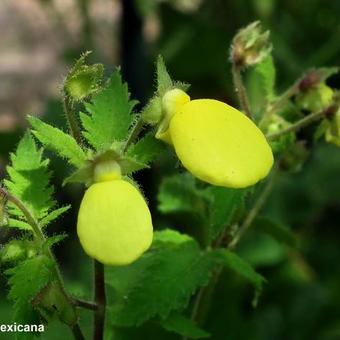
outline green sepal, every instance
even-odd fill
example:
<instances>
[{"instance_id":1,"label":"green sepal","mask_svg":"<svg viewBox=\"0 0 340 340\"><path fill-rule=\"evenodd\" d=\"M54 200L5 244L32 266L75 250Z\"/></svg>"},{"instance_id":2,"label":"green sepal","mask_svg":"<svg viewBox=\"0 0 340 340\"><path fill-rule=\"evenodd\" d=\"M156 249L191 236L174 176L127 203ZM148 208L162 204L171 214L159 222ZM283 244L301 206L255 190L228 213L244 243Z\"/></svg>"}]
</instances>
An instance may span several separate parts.
<instances>
[{"instance_id":1,"label":"green sepal","mask_svg":"<svg viewBox=\"0 0 340 340\"><path fill-rule=\"evenodd\" d=\"M160 123L163 118L164 114L162 106L162 99L165 94L169 91L176 88L181 90L185 92L189 89L190 85L186 83L172 80L168 72L162 56L160 54L157 59L156 68L156 76L157 82L156 87L156 91L154 95L149 102L144 108L141 114L143 121L151 125L156 125Z\"/></svg>"},{"instance_id":2,"label":"green sepal","mask_svg":"<svg viewBox=\"0 0 340 340\"><path fill-rule=\"evenodd\" d=\"M124 176L131 174L135 172L149 167L146 163L140 162L136 157L125 155L122 150L123 143L119 143L114 145L109 149L105 151L94 154L85 162L84 166L80 168L75 171L69 176L64 180L63 185L70 183L84 183L86 186L90 186L94 181L94 173L96 165L110 161L117 162L121 170L121 174Z\"/></svg>"}]
</instances>

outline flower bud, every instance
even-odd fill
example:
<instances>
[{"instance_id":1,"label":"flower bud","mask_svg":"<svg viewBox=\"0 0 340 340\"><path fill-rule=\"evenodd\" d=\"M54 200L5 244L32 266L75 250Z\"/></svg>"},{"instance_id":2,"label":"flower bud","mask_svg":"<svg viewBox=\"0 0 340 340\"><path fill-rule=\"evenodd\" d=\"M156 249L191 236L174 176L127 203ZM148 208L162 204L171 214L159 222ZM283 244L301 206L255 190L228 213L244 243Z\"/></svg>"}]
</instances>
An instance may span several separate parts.
<instances>
[{"instance_id":1,"label":"flower bud","mask_svg":"<svg viewBox=\"0 0 340 340\"><path fill-rule=\"evenodd\" d=\"M263 31L260 22L256 21L242 29L236 34L234 38L231 52L231 56L232 60L237 66L241 67L245 67L252 66L259 63L267 57L271 51L272 47L269 38L269 31Z\"/></svg>"},{"instance_id":2,"label":"flower bud","mask_svg":"<svg viewBox=\"0 0 340 340\"><path fill-rule=\"evenodd\" d=\"M169 127L156 137L171 143L174 147L176 153L185 168L195 176L200 179L211 184L233 188L243 188L255 184L269 173L273 163L273 157L271 149L267 142L265 137L258 127L246 116L234 108L220 101L208 99L191 100L183 91L178 90L163 98L163 105L168 109ZM180 98L172 98L176 95Z\"/></svg>"},{"instance_id":3,"label":"flower bud","mask_svg":"<svg viewBox=\"0 0 340 340\"><path fill-rule=\"evenodd\" d=\"M332 103L333 97L333 90L328 86L324 83L320 83L307 89L307 90L302 92L297 95L296 100L297 105L300 109L305 110L312 112L319 112L327 108Z\"/></svg>"},{"instance_id":4,"label":"flower bud","mask_svg":"<svg viewBox=\"0 0 340 340\"><path fill-rule=\"evenodd\" d=\"M86 57L90 54L87 52L81 56L69 73L65 81L65 85L64 86L66 94L75 101L80 101L89 96L98 90L103 76L104 68L102 64L85 65Z\"/></svg>"}]
</instances>

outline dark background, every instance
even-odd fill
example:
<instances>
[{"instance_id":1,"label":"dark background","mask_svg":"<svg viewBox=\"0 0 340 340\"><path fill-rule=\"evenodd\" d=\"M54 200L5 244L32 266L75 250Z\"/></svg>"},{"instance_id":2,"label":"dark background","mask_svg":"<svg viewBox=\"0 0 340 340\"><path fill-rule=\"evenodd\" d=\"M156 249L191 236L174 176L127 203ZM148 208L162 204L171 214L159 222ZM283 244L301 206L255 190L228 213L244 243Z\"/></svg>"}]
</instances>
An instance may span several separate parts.
<instances>
[{"instance_id":1,"label":"dark background","mask_svg":"<svg viewBox=\"0 0 340 340\"><path fill-rule=\"evenodd\" d=\"M108 71L121 64L124 79L128 81L132 95L143 104L152 93L154 81L154 62L158 54L162 54L173 77L191 84L190 95L194 98L216 98L237 106L232 84L228 54L231 40L237 29L255 20L261 20L265 28L270 29L274 47L273 54L277 68L277 91L282 91L311 66L333 66L339 64L340 50L340 2L328 0L170 0L166 1L146 0L64 0L28 0L0 2L0 176L4 176L7 162L26 126L25 115L31 113L41 116L48 122L66 128L60 102L60 85L69 68L80 53L86 50L94 50L89 61L104 63ZM340 149L321 142L315 145L302 171L281 175L265 209L266 213L294 230L300 242L299 250L286 248L269 237L249 234L240 245L240 253L252 263L268 280L257 309L251 307L252 291L248 284L228 273L224 273L218 285L209 316L204 327L212 333L212 339L250 339L254 340L289 339L340 339L340 232L339 228L340 204ZM57 199L60 205L72 203L73 209L49 229L49 233L66 232L70 235L56 250L70 292L88 297L91 290L91 262L82 252L75 234L76 215L82 193L82 187L73 186L61 187L62 180L70 171L60 159L48 154L51 158ZM153 170L143 171L137 176L151 205L155 226L172 223L175 228L182 229L175 219L169 219L157 213L156 196L160 174L176 172L173 155L164 154ZM116 339L178 339L175 335L165 334L154 325L146 325L140 329L123 332ZM10 323L10 306L5 298L7 289L3 279L1 284L0 323ZM260 89L250 71L247 80L251 102L254 108L261 99ZM54 321L43 338L59 340L65 331L65 338L71 337L66 328ZM89 332L90 326L90 314L84 311L81 325ZM14 235L4 228L0 233L1 243ZM336 78L331 84L336 87L339 83Z\"/></svg>"}]
</instances>

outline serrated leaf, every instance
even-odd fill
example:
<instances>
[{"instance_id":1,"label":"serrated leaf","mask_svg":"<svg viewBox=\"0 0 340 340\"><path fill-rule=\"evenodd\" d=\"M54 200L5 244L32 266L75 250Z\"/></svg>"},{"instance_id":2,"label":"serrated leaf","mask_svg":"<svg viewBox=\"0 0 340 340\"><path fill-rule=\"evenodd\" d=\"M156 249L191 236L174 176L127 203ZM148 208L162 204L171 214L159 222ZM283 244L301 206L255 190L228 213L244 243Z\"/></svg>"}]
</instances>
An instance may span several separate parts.
<instances>
[{"instance_id":1,"label":"serrated leaf","mask_svg":"<svg viewBox=\"0 0 340 340\"><path fill-rule=\"evenodd\" d=\"M293 232L286 227L266 217L257 217L254 221L252 225L255 229L270 235L271 236L278 241L286 244L292 247L296 247L297 245L297 240Z\"/></svg>"},{"instance_id":2,"label":"serrated leaf","mask_svg":"<svg viewBox=\"0 0 340 340\"><path fill-rule=\"evenodd\" d=\"M265 278L256 272L251 265L235 253L225 249L217 249L212 252L212 256L216 258L216 261L220 262L224 267L229 269L240 275L242 277L247 280L254 285L256 292L256 297L262 290L262 285L266 282Z\"/></svg>"},{"instance_id":3,"label":"serrated leaf","mask_svg":"<svg viewBox=\"0 0 340 340\"><path fill-rule=\"evenodd\" d=\"M267 101L271 101L275 98L275 94L276 71L272 56L270 55L264 59L260 64L256 65L255 69L256 71L260 76L260 83L261 83L264 95L266 97Z\"/></svg>"},{"instance_id":4,"label":"serrated leaf","mask_svg":"<svg viewBox=\"0 0 340 340\"><path fill-rule=\"evenodd\" d=\"M30 302L53 277L52 263L50 259L44 255L41 255L21 262L13 268L9 269L5 272L9 277L8 283L10 284L9 298L14 301L14 320L20 323L26 323L27 316L34 316L36 312L31 305Z\"/></svg>"},{"instance_id":5,"label":"serrated leaf","mask_svg":"<svg viewBox=\"0 0 340 340\"><path fill-rule=\"evenodd\" d=\"M163 213L190 212L204 216L205 216L205 210L207 201L206 196L203 190L199 190L196 186L195 178L185 172L184 174L172 176L164 179L161 184L157 198L158 198L158 209Z\"/></svg>"},{"instance_id":6,"label":"serrated leaf","mask_svg":"<svg viewBox=\"0 0 340 340\"><path fill-rule=\"evenodd\" d=\"M173 84L172 80L168 72L164 62L163 57L159 54L157 61L157 90L159 97L163 97L166 92L170 89L172 88Z\"/></svg>"},{"instance_id":7,"label":"serrated leaf","mask_svg":"<svg viewBox=\"0 0 340 340\"><path fill-rule=\"evenodd\" d=\"M4 182L9 192L17 197L25 204L36 219L42 219L55 204L52 198L53 188L50 184L50 173L48 169L49 160L42 160L42 150L37 148L33 139L30 133L26 133L19 143L16 152L11 155L11 164L6 168L10 179L5 179ZM22 212L13 204L9 203L9 213L16 221L24 220ZM12 225L16 222L12 219ZM17 226L21 223L17 221Z\"/></svg>"},{"instance_id":8,"label":"serrated leaf","mask_svg":"<svg viewBox=\"0 0 340 340\"><path fill-rule=\"evenodd\" d=\"M44 245L45 249L47 249L60 242L64 240L67 236L66 234L59 234L50 237L45 240Z\"/></svg>"},{"instance_id":9,"label":"serrated leaf","mask_svg":"<svg viewBox=\"0 0 340 340\"><path fill-rule=\"evenodd\" d=\"M17 229L28 230L32 230L31 226L26 222L22 220L20 220L13 218L9 218L8 221L8 227L19 228Z\"/></svg>"},{"instance_id":10,"label":"serrated leaf","mask_svg":"<svg viewBox=\"0 0 340 340\"><path fill-rule=\"evenodd\" d=\"M81 113L80 116L83 126L85 130L83 134L90 144L97 150L102 150L109 147L114 142L124 140L128 134L129 128L133 120L132 110L136 103L136 101L130 100L127 84L123 82L118 70L113 73L107 85L107 86L93 96L91 102L85 104L85 106L87 113Z\"/></svg>"},{"instance_id":11,"label":"serrated leaf","mask_svg":"<svg viewBox=\"0 0 340 340\"><path fill-rule=\"evenodd\" d=\"M152 162L164 149L164 144L155 138L152 133L148 133L141 139L134 144L130 146L126 153L127 156L131 157L141 163L148 164Z\"/></svg>"},{"instance_id":12,"label":"serrated leaf","mask_svg":"<svg viewBox=\"0 0 340 340\"><path fill-rule=\"evenodd\" d=\"M209 198L210 203L209 206L209 239L213 240L219 236L223 232L225 228L229 226L236 212L243 206L245 198L247 191L242 189L232 189L220 187L214 187L210 186L212 187L207 188L206 192Z\"/></svg>"},{"instance_id":13,"label":"serrated leaf","mask_svg":"<svg viewBox=\"0 0 340 340\"><path fill-rule=\"evenodd\" d=\"M211 335L200 328L190 319L184 316L177 313L172 313L168 318L160 321L162 327L171 332L175 332L183 337L191 339L198 339L207 338Z\"/></svg>"},{"instance_id":14,"label":"serrated leaf","mask_svg":"<svg viewBox=\"0 0 340 340\"><path fill-rule=\"evenodd\" d=\"M69 205L56 209L52 211L46 216L40 220L40 226L43 227L47 226L50 223L55 220L71 208L71 205Z\"/></svg>"},{"instance_id":15,"label":"serrated leaf","mask_svg":"<svg viewBox=\"0 0 340 340\"><path fill-rule=\"evenodd\" d=\"M149 251L133 264L125 267L108 268L106 272L106 283L109 288L109 299L108 318L113 324L124 326L138 325L156 316L167 318L172 311L181 309L186 306L191 296L198 288L207 284L214 265L212 257L202 254L195 240L188 236L172 230L165 230L159 232L155 232L153 245Z\"/></svg>"},{"instance_id":16,"label":"serrated leaf","mask_svg":"<svg viewBox=\"0 0 340 340\"><path fill-rule=\"evenodd\" d=\"M81 147L79 146L74 138L68 134L65 133L59 129L52 126L41 121L40 119L30 116L28 119L34 130L32 131L35 136L46 148L50 149L55 152L62 157L67 159L73 166L79 167L83 164L86 158L85 154Z\"/></svg>"}]
</instances>

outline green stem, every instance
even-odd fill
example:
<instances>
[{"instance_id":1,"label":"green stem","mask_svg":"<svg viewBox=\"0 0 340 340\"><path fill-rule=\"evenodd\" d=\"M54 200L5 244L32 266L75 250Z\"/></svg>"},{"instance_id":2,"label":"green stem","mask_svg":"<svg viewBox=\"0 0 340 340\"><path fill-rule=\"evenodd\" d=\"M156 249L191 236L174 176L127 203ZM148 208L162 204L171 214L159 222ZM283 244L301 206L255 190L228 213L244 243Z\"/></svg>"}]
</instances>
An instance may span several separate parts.
<instances>
[{"instance_id":1,"label":"green stem","mask_svg":"<svg viewBox=\"0 0 340 340\"><path fill-rule=\"evenodd\" d=\"M313 122L318 120L322 118L327 114L328 110L329 109L314 113L313 113L305 117L293 124L288 127L277 132L276 132L266 135L267 140L274 140L282 136L292 132L296 132Z\"/></svg>"},{"instance_id":2,"label":"green stem","mask_svg":"<svg viewBox=\"0 0 340 340\"><path fill-rule=\"evenodd\" d=\"M8 192L3 188L0 188L1 195L4 195L8 201L13 203L24 215L28 223L32 228L35 235L40 245L44 242L44 236L37 222L25 205L21 200Z\"/></svg>"},{"instance_id":3,"label":"green stem","mask_svg":"<svg viewBox=\"0 0 340 340\"><path fill-rule=\"evenodd\" d=\"M67 94L65 90L64 91L64 98L63 102L64 112L66 116L70 131L71 135L73 136L79 145L81 145L82 141L81 136L81 132L79 127L77 118L74 110L74 106L72 101L70 97Z\"/></svg>"},{"instance_id":4,"label":"green stem","mask_svg":"<svg viewBox=\"0 0 340 340\"><path fill-rule=\"evenodd\" d=\"M37 221L33 216L29 210L21 200L8 192L3 188L0 187L0 194L4 196L8 201L13 203L22 212L26 219L28 223L32 228L34 234L39 246L42 246L45 241L45 237ZM46 255L50 258L53 263L55 272L60 288L69 304L73 309L72 299L68 295L65 290L63 280L56 260L50 248L47 248ZM74 335L75 339L80 340L84 339L78 323L70 326Z\"/></svg>"},{"instance_id":5,"label":"green stem","mask_svg":"<svg viewBox=\"0 0 340 340\"><path fill-rule=\"evenodd\" d=\"M130 134L127 139L123 149L123 152L126 152L129 146L135 141L139 134L142 130L144 125L144 122L141 116L137 118L137 120L135 124L131 130Z\"/></svg>"},{"instance_id":6,"label":"green stem","mask_svg":"<svg viewBox=\"0 0 340 340\"><path fill-rule=\"evenodd\" d=\"M265 187L258 198L246 217L243 223L237 231L232 239L227 246L228 249L234 249L237 244L249 228L256 217L264 205L272 190L275 176L275 172L268 181Z\"/></svg>"},{"instance_id":7,"label":"green stem","mask_svg":"<svg viewBox=\"0 0 340 340\"><path fill-rule=\"evenodd\" d=\"M94 325L93 340L102 340L104 336L105 315L106 303L105 280L104 265L98 261L94 260L94 299L97 306L94 317Z\"/></svg>"},{"instance_id":8,"label":"green stem","mask_svg":"<svg viewBox=\"0 0 340 340\"><path fill-rule=\"evenodd\" d=\"M260 127L269 119L271 115L280 110L290 98L296 94L298 90L298 86L299 82L297 82L289 88L280 96L273 102L268 104L268 107L259 124Z\"/></svg>"},{"instance_id":9,"label":"green stem","mask_svg":"<svg viewBox=\"0 0 340 340\"><path fill-rule=\"evenodd\" d=\"M237 95L238 95L239 102L241 106L241 108L248 117L250 118L252 117L249 102L244 84L243 83L241 72L241 68L234 62L232 64L232 71L233 81Z\"/></svg>"}]
</instances>

